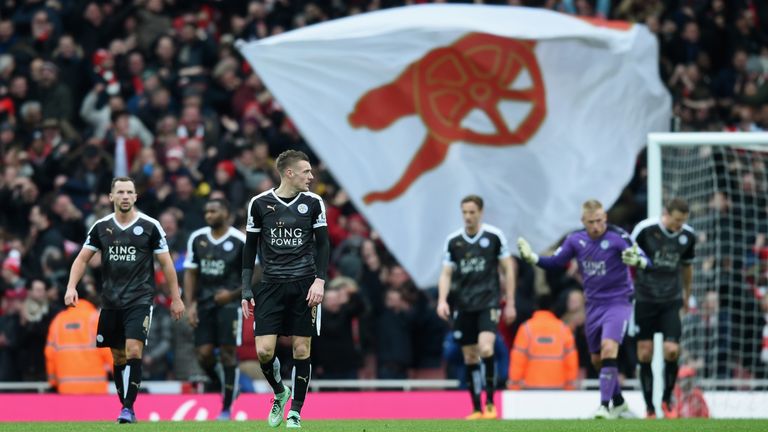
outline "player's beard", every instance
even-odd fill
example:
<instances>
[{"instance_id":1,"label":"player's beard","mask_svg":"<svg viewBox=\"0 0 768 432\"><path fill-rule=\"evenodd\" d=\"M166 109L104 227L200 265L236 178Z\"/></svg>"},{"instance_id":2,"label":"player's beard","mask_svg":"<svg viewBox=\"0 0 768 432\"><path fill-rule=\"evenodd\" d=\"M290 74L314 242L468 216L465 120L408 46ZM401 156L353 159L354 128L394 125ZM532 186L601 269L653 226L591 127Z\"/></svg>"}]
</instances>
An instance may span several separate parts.
<instances>
[{"instance_id":1,"label":"player's beard","mask_svg":"<svg viewBox=\"0 0 768 432\"><path fill-rule=\"evenodd\" d=\"M224 221L216 221L209 224L212 230L216 231L220 229L224 226Z\"/></svg>"},{"instance_id":2,"label":"player's beard","mask_svg":"<svg viewBox=\"0 0 768 432\"><path fill-rule=\"evenodd\" d=\"M133 204L129 204L127 208L125 208L121 205L118 205L117 207L120 212L124 214L127 213L129 213L133 208Z\"/></svg>"}]
</instances>

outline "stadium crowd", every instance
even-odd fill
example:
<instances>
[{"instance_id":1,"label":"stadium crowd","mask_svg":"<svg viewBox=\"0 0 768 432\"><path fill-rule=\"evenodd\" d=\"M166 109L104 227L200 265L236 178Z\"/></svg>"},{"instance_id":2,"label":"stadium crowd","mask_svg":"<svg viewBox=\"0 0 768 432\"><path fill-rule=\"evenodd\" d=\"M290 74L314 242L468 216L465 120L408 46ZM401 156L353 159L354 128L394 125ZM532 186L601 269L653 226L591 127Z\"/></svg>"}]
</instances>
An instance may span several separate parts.
<instances>
[{"instance_id":1,"label":"stadium crowd","mask_svg":"<svg viewBox=\"0 0 768 432\"><path fill-rule=\"evenodd\" d=\"M449 329L435 314L436 289L418 290L402 267L396 262L321 161L317 159L284 110L233 47L237 39L256 40L299 27L372 10L425 1L369 0L266 0L245 2L156 0L17 0L0 4L0 260L2 264L0 324L0 381L46 381L45 348L49 322L61 311L68 270L92 223L113 210L107 196L112 177L129 175L136 179L139 210L160 220L180 273L188 235L205 224L202 210L206 197L225 197L232 204L235 227L244 227L247 199L277 184L273 158L285 149L299 149L309 154L317 171L313 190L325 199L332 247L332 276L323 305L323 337L314 340L315 378L354 378L463 377ZM768 4L755 0L513 0L476 2L544 7L568 13L644 23L660 40L660 73L673 95L678 129L684 131L760 131L768 128ZM543 273L518 259L517 322L500 328L502 351L509 352L517 327L534 313L537 295L548 292L555 301L556 314L574 331L582 376L593 376L583 335L584 299L573 268ZM158 271L158 293L144 369L148 379L195 381L204 376L195 363L189 323L171 321L162 276ZM762 224L747 251L760 270L746 301L755 312L748 335L755 340L741 345L753 350L740 373L748 377L764 372L753 366L768 364L768 329L761 331L768 315L768 249ZM609 221L628 230L645 216L647 192L644 155L639 155L634 178L609 213ZM720 313L719 345L728 356L733 320L715 289L699 300L699 312L691 319L709 322ZM624 344L622 370L627 377L636 374L632 338ZM83 290L98 302L99 273L93 270L83 281ZM768 180L763 169L761 178L751 178L750 187L765 200ZM257 358L251 342L241 348L240 362L253 362ZM701 374L728 377L737 367L710 370L699 364ZM500 385L505 385L507 366L501 366ZM713 199L712 209L732 198ZM253 340L246 322L244 340Z\"/></svg>"}]
</instances>

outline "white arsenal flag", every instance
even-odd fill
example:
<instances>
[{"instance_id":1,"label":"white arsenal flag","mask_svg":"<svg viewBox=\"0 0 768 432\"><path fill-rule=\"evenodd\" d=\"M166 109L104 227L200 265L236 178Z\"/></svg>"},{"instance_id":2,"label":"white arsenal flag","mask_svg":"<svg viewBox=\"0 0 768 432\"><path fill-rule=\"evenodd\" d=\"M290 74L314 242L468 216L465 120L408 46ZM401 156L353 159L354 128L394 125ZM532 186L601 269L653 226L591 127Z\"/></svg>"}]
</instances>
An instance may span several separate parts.
<instances>
[{"instance_id":1,"label":"white arsenal flag","mask_svg":"<svg viewBox=\"0 0 768 432\"><path fill-rule=\"evenodd\" d=\"M658 47L654 36L643 26L617 22L586 20L546 10L519 7L464 5L427 5L390 9L327 22L255 42L239 44L240 50L289 114L316 153L324 161L417 284L423 287L437 283L445 237L462 226L459 201L467 194L480 194L486 201L485 220L501 228L510 240L523 234L537 250L541 250L580 224L580 203L594 197L611 206L633 174L635 160L649 132L666 130L670 114L670 98L658 75Z\"/></svg>"}]
</instances>

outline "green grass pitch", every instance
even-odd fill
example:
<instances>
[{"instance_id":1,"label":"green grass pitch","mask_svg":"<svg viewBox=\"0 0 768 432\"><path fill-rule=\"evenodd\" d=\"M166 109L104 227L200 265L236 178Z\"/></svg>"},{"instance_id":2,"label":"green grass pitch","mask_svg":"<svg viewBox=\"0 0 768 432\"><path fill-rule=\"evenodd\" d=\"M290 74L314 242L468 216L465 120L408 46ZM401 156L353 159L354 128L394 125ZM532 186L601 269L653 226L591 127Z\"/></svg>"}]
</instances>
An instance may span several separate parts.
<instances>
[{"instance_id":1,"label":"green grass pitch","mask_svg":"<svg viewBox=\"0 0 768 432\"><path fill-rule=\"evenodd\" d=\"M718 432L761 432L768 431L768 420L692 420L623 420L611 421L589 420L513 420L491 421L433 420L343 420L334 421L324 420L304 420L301 429L310 431L351 432L403 431L408 432L425 431L448 432L493 432L497 431L512 432L518 431L533 432L630 432L663 432L667 431ZM271 428L263 421L231 422L186 422L144 422L133 425L120 425L105 422L53 423L0 423L0 430L7 432L25 431L44 432L72 431L79 432L104 431L176 431L215 432L238 431L246 432L261 431L274 431L285 428L284 424L277 428Z\"/></svg>"}]
</instances>

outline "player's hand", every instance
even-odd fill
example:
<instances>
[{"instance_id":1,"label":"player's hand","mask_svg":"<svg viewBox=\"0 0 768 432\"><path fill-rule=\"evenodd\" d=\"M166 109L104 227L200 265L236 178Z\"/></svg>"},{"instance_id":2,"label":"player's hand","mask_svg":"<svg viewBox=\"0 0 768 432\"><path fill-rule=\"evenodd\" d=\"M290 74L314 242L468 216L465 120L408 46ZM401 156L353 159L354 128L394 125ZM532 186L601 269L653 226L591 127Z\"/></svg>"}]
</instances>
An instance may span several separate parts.
<instances>
[{"instance_id":1,"label":"player's hand","mask_svg":"<svg viewBox=\"0 0 768 432\"><path fill-rule=\"evenodd\" d=\"M220 289L215 293L214 297L214 301L217 305L222 306L232 301L231 292L225 289Z\"/></svg>"},{"instance_id":2,"label":"player's hand","mask_svg":"<svg viewBox=\"0 0 768 432\"><path fill-rule=\"evenodd\" d=\"M76 289L67 288L64 298L65 307L66 306L73 306L71 307L77 306L78 300L78 294Z\"/></svg>"},{"instance_id":3,"label":"player's hand","mask_svg":"<svg viewBox=\"0 0 768 432\"><path fill-rule=\"evenodd\" d=\"M191 303L188 310L187 311L187 315L188 321L191 327L196 328L199 322L199 320L197 310L197 303L193 302L194 303Z\"/></svg>"},{"instance_id":4,"label":"player's hand","mask_svg":"<svg viewBox=\"0 0 768 432\"><path fill-rule=\"evenodd\" d=\"M177 321L182 318L183 314L184 314L185 308L184 304L180 297L172 299L171 306L171 314L173 318Z\"/></svg>"},{"instance_id":5,"label":"player's hand","mask_svg":"<svg viewBox=\"0 0 768 432\"><path fill-rule=\"evenodd\" d=\"M243 287L241 293L241 306L243 313L243 317L247 319L251 314L251 310L255 305L254 297L252 287L253 269L242 269L242 285Z\"/></svg>"},{"instance_id":6,"label":"player's hand","mask_svg":"<svg viewBox=\"0 0 768 432\"><path fill-rule=\"evenodd\" d=\"M251 310L255 307L255 302L253 298L249 298L251 299L242 299L241 302L241 306L244 318L247 319L249 318L251 314Z\"/></svg>"},{"instance_id":7,"label":"player's hand","mask_svg":"<svg viewBox=\"0 0 768 432\"><path fill-rule=\"evenodd\" d=\"M311 308L317 305L321 304L324 296L324 287L325 281L316 277L308 292L306 299L308 302L308 306Z\"/></svg>"},{"instance_id":8,"label":"player's hand","mask_svg":"<svg viewBox=\"0 0 768 432\"><path fill-rule=\"evenodd\" d=\"M514 302L508 302L505 304L504 313L505 321L507 325L511 325L515 320L517 316L517 313L516 308Z\"/></svg>"},{"instance_id":9,"label":"player's hand","mask_svg":"<svg viewBox=\"0 0 768 432\"><path fill-rule=\"evenodd\" d=\"M621 255L622 261L626 265L634 267L639 267L644 269L647 265L647 261L644 257L640 255L639 249L636 243L633 246L624 250Z\"/></svg>"},{"instance_id":10,"label":"player's hand","mask_svg":"<svg viewBox=\"0 0 768 432\"><path fill-rule=\"evenodd\" d=\"M530 264L534 265L538 262L539 258L537 254L533 252L531 247L529 243L523 237L519 237L517 241L518 247L520 254L521 258Z\"/></svg>"},{"instance_id":11,"label":"player's hand","mask_svg":"<svg viewBox=\"0 0 768 432\"><path fill-rule=\"evenodd\" d=\"M443 300L439 301L437 307L436 311L439 317L444 320L449 320L450 316L450 307L447 302L448 301Z\"/></svg>"}]
</instances>

